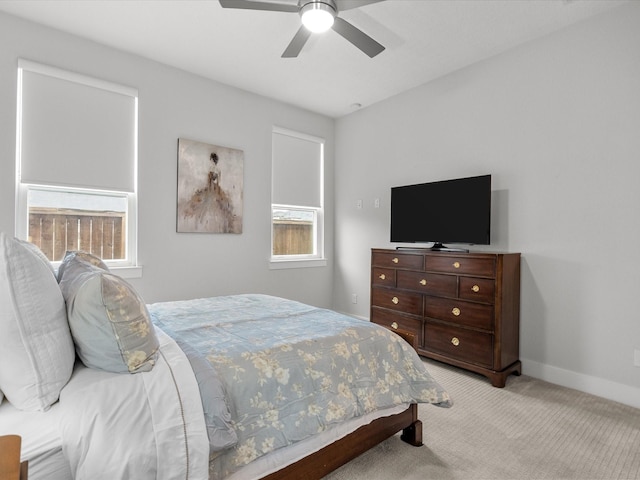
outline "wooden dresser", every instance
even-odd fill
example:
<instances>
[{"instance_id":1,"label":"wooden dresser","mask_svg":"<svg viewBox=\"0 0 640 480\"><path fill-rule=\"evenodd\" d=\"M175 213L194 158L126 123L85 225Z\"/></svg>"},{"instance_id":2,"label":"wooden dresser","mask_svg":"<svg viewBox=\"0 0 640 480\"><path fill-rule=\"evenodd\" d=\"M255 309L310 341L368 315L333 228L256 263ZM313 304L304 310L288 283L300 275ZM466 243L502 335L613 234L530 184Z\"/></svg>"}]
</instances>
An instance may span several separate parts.
<instances>
[{"instance_id":1,"label":"wooden dresser","mask_svg":"<svg viewBox=\"0 0 640 480\"><path fill-rule=\"evenodd\" d=\"M484 375L497 387L504 387L508 375L522 373L519 352L520 253L456 253L414 249L372 249L371 274L371 321L396 330L406 331L415 334L418 354Z\"/></svg>"}]
</instances>

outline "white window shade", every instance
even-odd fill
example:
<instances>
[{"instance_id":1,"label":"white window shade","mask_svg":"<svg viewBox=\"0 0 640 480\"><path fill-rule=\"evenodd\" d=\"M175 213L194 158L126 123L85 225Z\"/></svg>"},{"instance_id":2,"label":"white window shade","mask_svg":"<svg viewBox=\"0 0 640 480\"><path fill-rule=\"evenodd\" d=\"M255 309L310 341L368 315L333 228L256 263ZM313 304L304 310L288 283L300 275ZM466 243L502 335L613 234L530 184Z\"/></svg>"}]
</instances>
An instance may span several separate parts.
<instances>
[{"instance_id":1,"label":"white window shade","mask_svg":"<svg viewBox=\"0 0 640 480\"><path fill-rule=\"evenodd\" d=\"M283 131L273 131L273 144L272 203L283 205L302 206L322 208L322 151L323 145L321 139L304 138L290 135Z\"/></svg>"},{"instance_id":2,"label":"white window shade","mask_svg":"<svg viewBox=\"0 0 640 480\"><path fill-rule=\"evenodd\" d=\"M136 174L136 148L137 90L22 60L20 66L21 92L21 106L19 154L20 162L20 181L24 183L93 188L129 192L135 192Z\"/></svg>"}]
</instances>

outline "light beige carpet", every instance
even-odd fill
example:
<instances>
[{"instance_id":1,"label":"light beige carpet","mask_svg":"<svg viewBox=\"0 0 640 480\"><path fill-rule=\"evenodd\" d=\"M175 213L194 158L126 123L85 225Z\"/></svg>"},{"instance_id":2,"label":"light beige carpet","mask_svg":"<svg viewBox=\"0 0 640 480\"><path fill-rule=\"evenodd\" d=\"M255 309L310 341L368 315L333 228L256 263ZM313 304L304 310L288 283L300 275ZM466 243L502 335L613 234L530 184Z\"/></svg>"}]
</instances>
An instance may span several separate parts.
<instances>
[{"instance_id":1,"label":"light beige carpet","mask_svg":"<svg viewBox=\"0 0 640 480\"><path fill-rule=\"evenodd\" d=\"M396 435L326 477L325 480L398 480L497 479L501 480L524 479L577 479L581 480L640 479L640 410L594 396L524 376L510 376L504 389L493 388L484 377L435 362L424 360L430 372L450 394L455 402L452 408L444 409L428 405L419 405L419 416L423 423L423 446L415 448L406 444Z\"/></svg>"}]
</instances>

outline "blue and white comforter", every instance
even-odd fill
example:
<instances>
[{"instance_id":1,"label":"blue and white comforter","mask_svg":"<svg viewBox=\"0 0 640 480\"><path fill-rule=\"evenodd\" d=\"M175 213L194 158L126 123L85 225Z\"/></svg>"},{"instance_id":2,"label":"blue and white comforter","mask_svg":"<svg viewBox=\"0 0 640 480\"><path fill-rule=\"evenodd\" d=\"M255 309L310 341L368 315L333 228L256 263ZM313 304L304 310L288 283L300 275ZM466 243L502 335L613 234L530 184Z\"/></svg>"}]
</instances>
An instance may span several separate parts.
<instances>
[{"instance_id":1,"label":"blue and white comforter","mask_svg":"<svg viewBox=\"0 0 640 480\"><path fill-rule=\"evenodd\" d=\"M279 298L262 295L239 295L153 304L148 306L154 323L175 339L179 345L188 345L200 359L205 358L220 379L225 390L230 419L228 424L233 431L223 433L237 436L237 444L221 452L214 453L215 461L211 462L211 478L223 478L263 455L329 429L334 425L375 410L405 403L432 403L446 408L451 405L449 396L432 378L413 349L397 336L378 325L334 312Z\"/></svg>"}]
</instances>

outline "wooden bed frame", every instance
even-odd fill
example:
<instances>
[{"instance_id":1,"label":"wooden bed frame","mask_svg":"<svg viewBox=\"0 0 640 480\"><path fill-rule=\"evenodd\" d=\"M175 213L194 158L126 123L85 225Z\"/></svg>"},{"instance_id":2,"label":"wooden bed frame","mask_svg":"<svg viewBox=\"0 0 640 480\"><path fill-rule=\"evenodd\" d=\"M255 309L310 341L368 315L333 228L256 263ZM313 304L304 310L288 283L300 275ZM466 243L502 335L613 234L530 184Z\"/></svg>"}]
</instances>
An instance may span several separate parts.
<instances>
[{"instance_id":1,"label":"wooden bed frame","mask_svg":"<svg viewBox=\"0 0 640 480\"><path fill-rule=\"evenodd\" d=\"M391 416L379 418L316 452L278 471L264 477L260 480L317 480L340 467L376 445L402 430L401 439L411 445L422 446L422 423L418 418L418 404L412 404L404 411ZM406 340L415 350L415 335L409 332L397 330L391 330Z\"/></svg>"}]
</instances>

